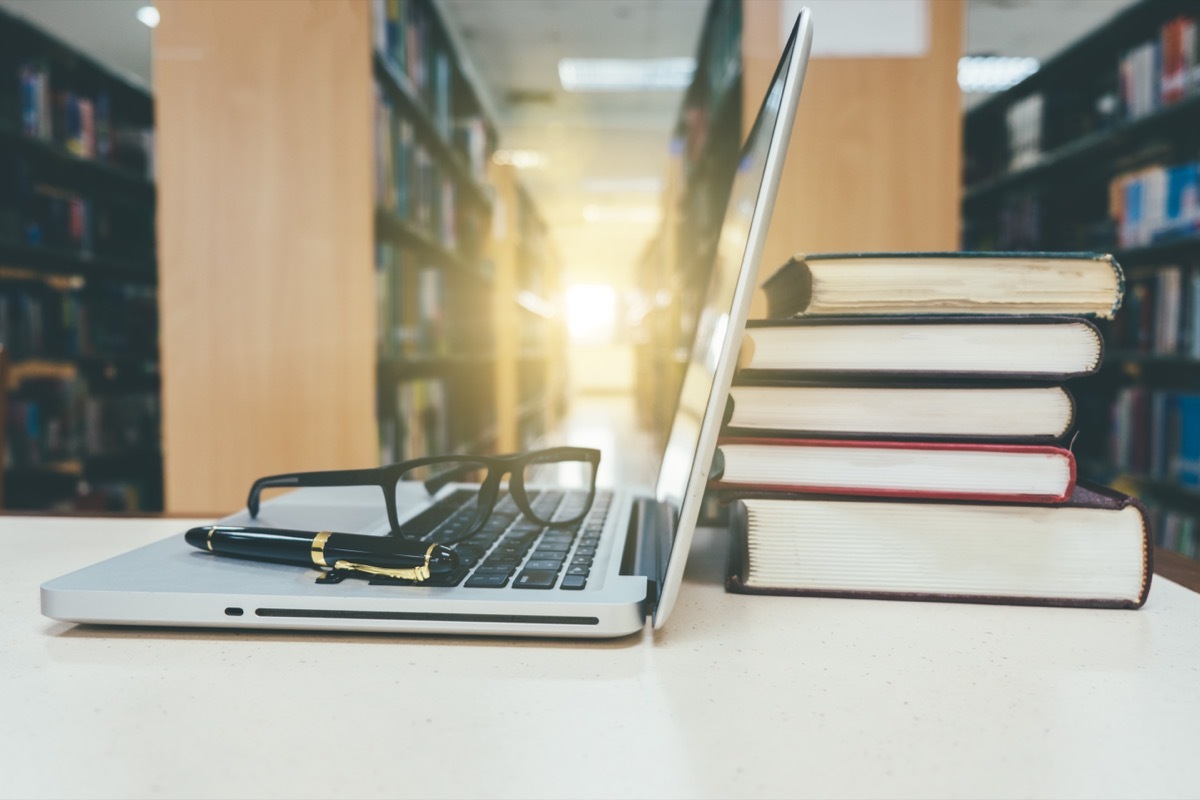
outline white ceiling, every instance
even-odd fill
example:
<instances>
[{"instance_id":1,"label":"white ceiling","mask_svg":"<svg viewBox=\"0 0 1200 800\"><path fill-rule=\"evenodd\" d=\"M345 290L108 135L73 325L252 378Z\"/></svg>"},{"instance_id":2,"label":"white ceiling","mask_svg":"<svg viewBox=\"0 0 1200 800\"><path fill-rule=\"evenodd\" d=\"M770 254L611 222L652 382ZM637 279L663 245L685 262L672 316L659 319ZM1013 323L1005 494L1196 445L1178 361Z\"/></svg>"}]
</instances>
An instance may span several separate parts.
<instances>
[{"instance_id":1,"label":"white ceiling","mask_svg":"<svg viewBox=\"0 0 1200 800\"><path fill-rule=\"evenodd\" d=\"M151 55L151 30L136 19L136 11L149 0L0 0L0 7L26 18L104 64L148 87L150 83Z\"/></svg>"},{"instance_id":2,"label":"white ceiling","mask_svg":"<svg viewBox=\"0 0 1200 800\"><path fill-rule=\"evenodd\" d=\"M571 94L559 89L556 64L561 57L666 57L694 55L707 2L703 0L437 0L493 108L503 147L533 149L547 156L546 167L523 172L526 183L552 228L572 281L602 281L626 286L637 255L652 234L653 223L585 223L582 209L589 205L656 206L654 182L665 174L668 140L681 100L680 92ZM968 0L965 51L974 54L1029 55L1045 59L1135 0ZM0 0L0 6L24 15L102 61L149 81L151 36L133 15L144 0ZM634 191L612 188L612 182L630 180L650 187ZM608 189L593 189L598 180L610 182Z\"/></svg>"},{"instance_id":3,"label":"white ceiling","mask_svg":"<svg viewBox=\"0 0 1200 800\"><path fill-rule=\"evenodd\" d=\"M1029 56L1044 60L1138 0L968 0L965 39L966 54Z\"/></svg>"},{"instance_id":4,"label":"white ceiling","mask_svg":"<svg viewBox=\"0 0 1200 800\"><path fill-rule=\"evenodd\" d=\"M560 87L556 65L561 58L637 58L694 56L707 3L703 0L505 0L499 3L476 0L440 0L449 24L455 29L494 108L504 148L532 149L546 156L545 167L523 171L523 178L550 226L564 258L570 280L624 283L642 247L654 232L654 222L585 222L583 214L586 206L656 210L660 198L654 184L663 178L670 137L682 99L681 91L570 93ZM621 184L647 187L634 192L621 188ZM609 189L590 189L603 180Z\"/></svg>"}]
</instances>

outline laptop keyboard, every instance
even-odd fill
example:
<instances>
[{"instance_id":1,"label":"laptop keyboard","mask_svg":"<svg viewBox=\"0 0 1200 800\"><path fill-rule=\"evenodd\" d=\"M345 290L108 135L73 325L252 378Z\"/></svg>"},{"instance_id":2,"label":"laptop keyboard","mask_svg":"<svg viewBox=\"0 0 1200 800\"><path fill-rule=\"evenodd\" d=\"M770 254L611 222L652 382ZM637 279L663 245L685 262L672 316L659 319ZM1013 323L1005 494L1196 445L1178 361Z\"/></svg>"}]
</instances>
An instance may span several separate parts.
<instances>
[{"instance_id":1,"label":"laptop keyboard","mask_svg":"<svg viewBox=\"0 0 1200 800\"><path fill-rule=\"evenodd\" d=\"M449 575L435 576L423 585L450 586L463 585L469 588L497 589L508 587L533 590L581 590L586 587L603 528L612 500L612 492L598 491L586 516L569 527L546 527L525 517L507 492L497 499L492 514L480 530L464 538L475 508L476 491L464 489L453 492L404 525L405 532L426 542L436 542L451 547L459 557L460 567ZM586 503L587 492L572 490L529 490L528 494L532 508L545 519L561 519L575 517Z\"/></svg>"}]
</instances>

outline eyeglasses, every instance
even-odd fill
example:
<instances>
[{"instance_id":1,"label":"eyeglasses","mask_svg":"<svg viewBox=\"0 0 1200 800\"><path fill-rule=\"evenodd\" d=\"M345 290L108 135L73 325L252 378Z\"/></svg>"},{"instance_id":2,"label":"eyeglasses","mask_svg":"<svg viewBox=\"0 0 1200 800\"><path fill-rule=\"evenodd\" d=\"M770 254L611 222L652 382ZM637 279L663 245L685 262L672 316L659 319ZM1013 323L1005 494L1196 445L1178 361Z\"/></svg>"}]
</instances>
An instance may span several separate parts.
<instances>
[{"instance_id":1,"label":"eyeglasses","mask_svg":"<svg viewBox=\"0 0 1200 800\"><path fill-rule=\"evenodd\" d=\"M595 496L595 478L601 455L600 450L574 447L557 447L518 454L495 456L435 456L415 459L378 468L281 474L259 478L252 484L247 503L251 518L258 515L262 491L269 488L313 487L378 486L383 492L392 533L404 536L397 508L431 500L443 488L453 482L480 483L473 517L455 540L465 539L480 529L490 516L502 489L504 476L509 475L507 489L516 505L527 518L547 527L563 527L578 523L587 513ZM555 473L589 490L582 507L574 504L558 510L544 508L527 494L527 483L548 482Z\"/></svg>"}]
</instances>

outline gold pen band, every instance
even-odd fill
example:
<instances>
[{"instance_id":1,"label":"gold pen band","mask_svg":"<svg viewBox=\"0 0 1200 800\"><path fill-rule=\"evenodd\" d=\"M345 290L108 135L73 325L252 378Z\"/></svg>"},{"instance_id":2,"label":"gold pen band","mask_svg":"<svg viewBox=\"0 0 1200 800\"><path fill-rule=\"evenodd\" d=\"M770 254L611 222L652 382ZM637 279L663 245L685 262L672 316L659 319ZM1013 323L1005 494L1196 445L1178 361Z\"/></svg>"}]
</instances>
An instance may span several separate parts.
<instances>
[{"instance_id":1,"label":"gold pen band","mask_svg":"<svg viewBox=\"0 0 1200 800\"><path fill-rule=\"evenodd\" d=\"M324 550L325 544L332 532L326 531L320 531L314 538L311 545L311 557L314 565L321 567L328 567L324 555Z\"/></svg>"},{"instance_id":2,"label":"gold pen band","mask_svg":"<svg viewBox=\"0 0 1200 800\"><path fill-rule=\"evenodd\" d=\"M209 527L206 538L206 543L207 549L211 552L213 552L212 539L215 529L215 527Z\"/></svg>"}]
</instances>

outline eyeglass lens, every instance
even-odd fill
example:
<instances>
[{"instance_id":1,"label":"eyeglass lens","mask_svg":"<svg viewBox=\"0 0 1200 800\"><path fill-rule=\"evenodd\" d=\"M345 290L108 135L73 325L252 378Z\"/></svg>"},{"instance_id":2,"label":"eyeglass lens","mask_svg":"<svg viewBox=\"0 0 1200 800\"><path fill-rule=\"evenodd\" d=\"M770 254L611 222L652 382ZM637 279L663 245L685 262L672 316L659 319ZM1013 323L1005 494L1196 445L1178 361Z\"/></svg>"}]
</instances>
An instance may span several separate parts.
<instances>
[{"instance_id":1,"label":"eyeglass lens","mask_svg":"<svg viewBox=\"0 0 1200 800\"><path fill-rule=\"evenodd\" d=\"M524 462L518 475L504 474L499 484L497 497L487 499L497 502L510 491L518 506L526 506L534 521L544 525L572 523L582 518L587 512L587 501L561 505L550 495L543 495L536 490L540 487L592 489L596 471L591 462L553 454L536 454ZM397 508L404 508L427 502L449 483L483 483L488 474L487 462L464 458L415 467L402 473L395 487Z\"/></svg>"}]
</instances>

